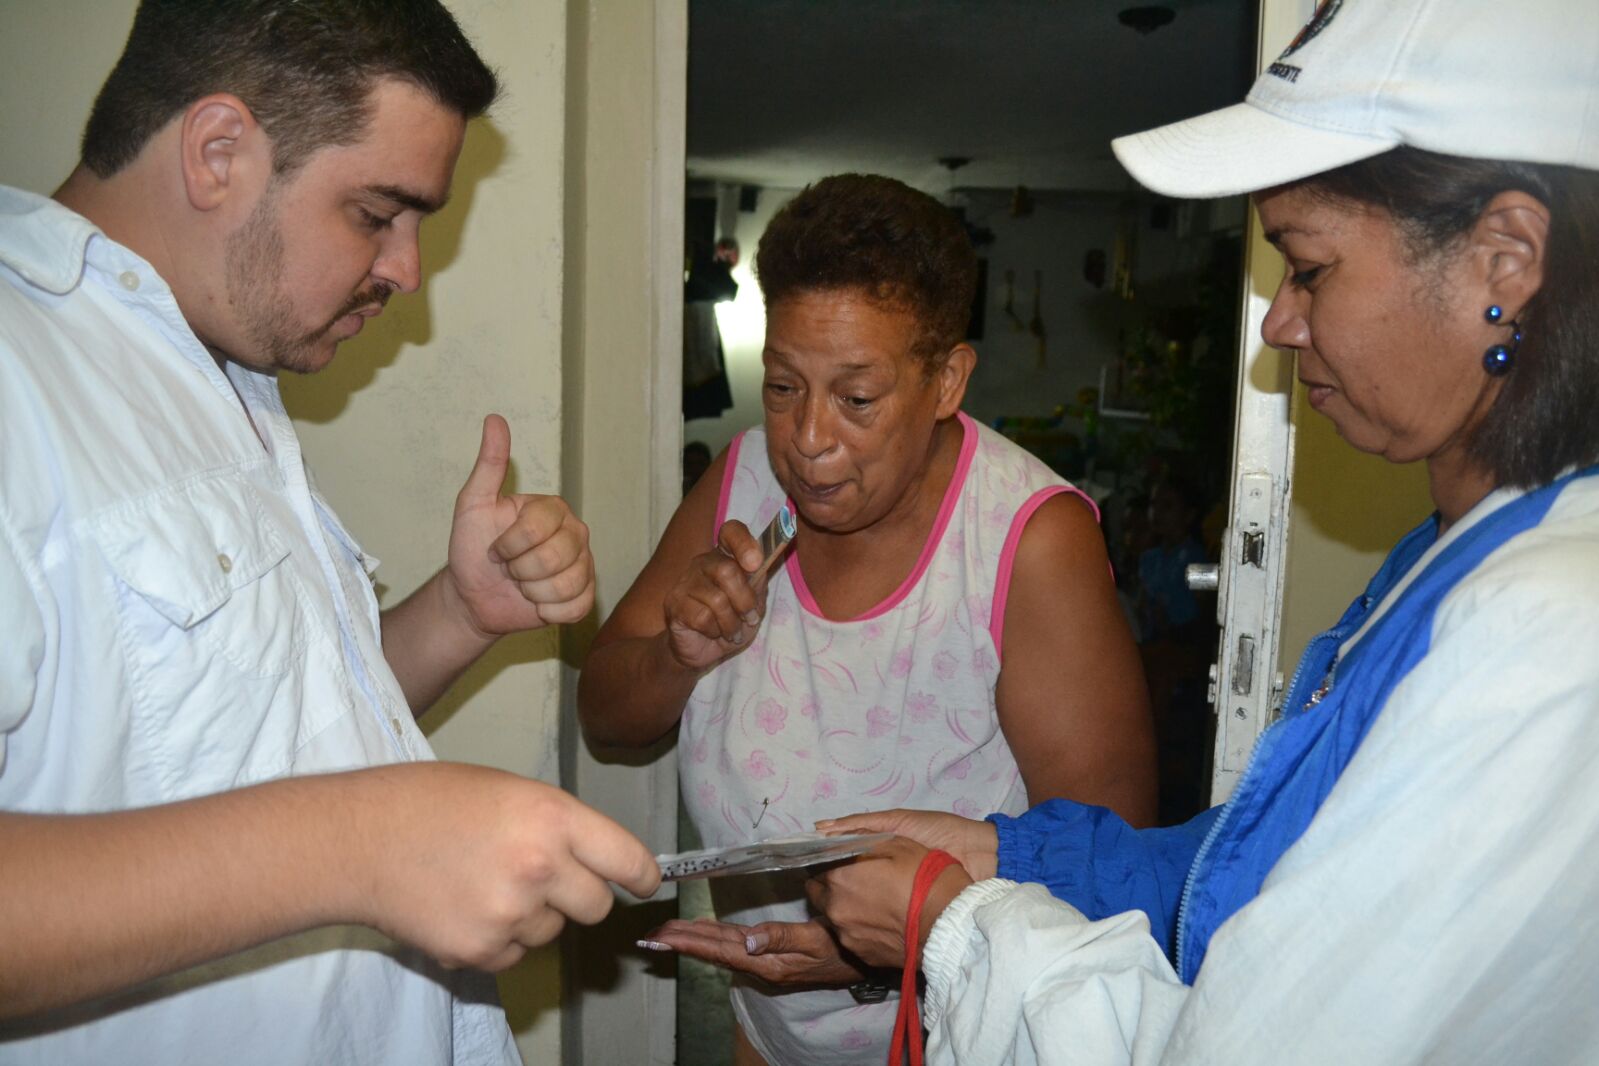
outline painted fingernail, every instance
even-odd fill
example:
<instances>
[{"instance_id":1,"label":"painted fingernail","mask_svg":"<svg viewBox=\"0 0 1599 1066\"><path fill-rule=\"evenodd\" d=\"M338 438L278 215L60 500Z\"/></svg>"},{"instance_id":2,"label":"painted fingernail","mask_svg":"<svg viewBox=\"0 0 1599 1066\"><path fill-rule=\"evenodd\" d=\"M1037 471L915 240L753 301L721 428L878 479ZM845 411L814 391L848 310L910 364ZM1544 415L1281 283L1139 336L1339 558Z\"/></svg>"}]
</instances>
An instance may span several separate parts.
<instances>
[{"instance_id":1,"label":"painted fingernail","mask_svg":"<svg viewBox=\"0 0 1599 1066\"><path fill-rule=\"evenodd\" d=\"M670 945L656 941L644 939L636 940L636 945L641 948L652 951L661 952L669 952L674 950Z\"/></svg>"},{"instance_id":2,"label":"painted fingernail","mask_svg":"<svg viewBox=\"0 0 1599 1066\"><path fill-rule=\"evenodd\" d=\"M746 936L745 941L746 950L748 954L758 954L766 948L771 940L767 932L756 932Z\"/></svg>"}]
</instances>

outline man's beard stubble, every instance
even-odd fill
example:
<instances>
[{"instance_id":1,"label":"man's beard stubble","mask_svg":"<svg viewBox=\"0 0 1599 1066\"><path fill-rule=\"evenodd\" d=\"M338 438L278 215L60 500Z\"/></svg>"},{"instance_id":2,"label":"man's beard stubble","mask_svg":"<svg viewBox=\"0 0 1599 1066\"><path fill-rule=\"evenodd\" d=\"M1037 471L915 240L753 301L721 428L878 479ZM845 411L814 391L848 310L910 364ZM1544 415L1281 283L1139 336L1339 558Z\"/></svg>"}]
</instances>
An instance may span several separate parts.
<instances>
[{"instance_id":1,"label":"man's beard stubble","mask_svg":"<svg viewBox=\"0 0 1599 1066\"><path fill-rule=\"evenodd\" d=\"M289 300L283 289L284 249L274 189L268 189L244 225L228 237L225 249L225 283L227 297L241 323L252 349L249 360L238 360L247 366L311 373L319 369L315 348L339 320L362 308L385 305L393 290L383 284L357 291L324 325L308 333L297 330Z\"/></svg>"}]
</instances>

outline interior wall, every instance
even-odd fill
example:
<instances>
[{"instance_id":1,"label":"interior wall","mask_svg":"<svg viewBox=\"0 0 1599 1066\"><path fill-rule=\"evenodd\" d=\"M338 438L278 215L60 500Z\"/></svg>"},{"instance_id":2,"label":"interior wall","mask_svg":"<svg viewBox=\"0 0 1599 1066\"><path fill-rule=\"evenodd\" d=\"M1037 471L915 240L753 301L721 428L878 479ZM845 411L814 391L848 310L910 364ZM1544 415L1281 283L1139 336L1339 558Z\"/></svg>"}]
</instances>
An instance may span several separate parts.
<instances>
[{"instance_id":1,"label":"interior wall","mask_svg":"<svg viewBox=\"0 0 1599 1066\"><path fill-rule=\"evenodd\" d=\"M1096 288L1083 278L1083 255L1092 247L1112 252L1117 226L1115 200L1076 201L1036 194L1032 213L1018 218L1010 210L1011 194L999 189L966 193L968 221L993 232L994 242L979 252L988 262L983 337L971 341L979 356L963 408L978 421L991 425L998 418L1048 418L1058 406L1074 404L1080 388L1097 385L1100 365L1116 360L1116 297L1107 277L1105 287ZM1045 335L1042 359L1037 338L1030 332L1036 300ZM1007 287L1006 272L1013 272L1014 283Z\"/></svg>"},{"instance_id":2,"label":"interior wall","mask_svg":"<svg viewBox=\"0 0 1599 1066\"><path fill-rule=\"evenodd\" d=\"M483 413L503 413L512 425L514 489L552 493L561 490L561 357L565 0L450 0L450 7L506 84L506 95L489 120L471 124L448 208L422 228L424 290L396 300L354 340L343 345L332 368L314 377L284 380L284 391L320 485L366 550L385 561L378 573L382 603L396 602L442 565L453 497L475 458ZM124 42L136 0L53 0L0 6L0 181L49 194L76 162L78 138L92 99ZM507 639L465 677L422 723L440 754L556 781L560 679L555 632ZM502 995L527 1062L554 1062L560 1054L560 964L554 947L538 951L501 979Z\"/></svg>"},{"instance_id":3,"label":"interior wall","mask_svg":"<svg viewBox=\"0 0 1599 1066\"><path fill-rule=\"evenodd\" d=\"M81 133L96 92L121 50L132 21L135 0L60 0L54 3L0 3L0 137L0 182L48 196L76 164Z\"/></svg>"},{"instance_id":4,"label":"interior wall","mask_svg":"<svg viewBox=\"0 0 1599 1066\"><path fill-rule=\"evenodd\" d=\"M973 342L980 359L963 407L976 419L989 424L999 417L1049 417L1058 406L1075 404L1080 388L1098 387L1101 367L1118 360L1118 331L1126 310L1112 283L1117 235L1124 217L1130 221L1137 240L1132 263L1135 291L1160 293L1168 280L1204 264L1196 258L1206 252L1205 241L1189 239L1193 219L1208 219L1208 214L1167 210L1162 226L1153 226L1148 203L1112 196L1033 191L1031 211L1017 216L1012 210L1011 190L969 190L959 194L967 209L967 222L993 232L994 241L978 251L988 262L984 336ZM1096 249L1105 254L1107 267L1104 285L1097 287L1084 277L1084 256ZM1045 336L1043 359L1032 326L1036 296ZM1012 313L1007 313L1006 271L1015 273L1009 294Z\"/></svg>"},{"instance_id":5,"label":"interior wall","mask_svg":"<svg viewBox=\"0 0 1599 1066\"><path fill-rule=\"evenodd\" d=\"M978 253L988 261L984 336L972 342L980 357L963 406L967 413L986 425L1001 417L1050 417L1058 406L1074 404L1080 388L1099 385L1100 366L1115 362L1122 309L1110 282L1098 289L1084 278L1083 263L1087 251L1100 248L1112 261L1122 208L1118 197L1034 193L1031 214L1012 217L1010 190L962 190L955 199L965 206L969 223L992 231L995 239ZM764 310L752 269L759 238L774 214L797 193L797 189L762 188L754 211L720 210L720 236L733 235L740 245L742 258L732 273L740 288L736 300L718 305L733 407L718 417L686 422L684 439L703 441L717 454L741 430L760 423ZM1152 228L1147 207L1134 207L1137 235L1135 279L1158 288L1164 280L1201 265L1193 258L1205 250L1204 242L1187 239L1178 219L1209 219L1208 213L1184 216L1174 211L1167 227ZM1040 311L1047 336L1043 363L1031 331L1036 271L1042 272ZM1005 312L1007 269L1015 272L1012 307L1020 325ZM736 201L737 186L721 186L722 207Z\"/></svg>"}]
</instances>

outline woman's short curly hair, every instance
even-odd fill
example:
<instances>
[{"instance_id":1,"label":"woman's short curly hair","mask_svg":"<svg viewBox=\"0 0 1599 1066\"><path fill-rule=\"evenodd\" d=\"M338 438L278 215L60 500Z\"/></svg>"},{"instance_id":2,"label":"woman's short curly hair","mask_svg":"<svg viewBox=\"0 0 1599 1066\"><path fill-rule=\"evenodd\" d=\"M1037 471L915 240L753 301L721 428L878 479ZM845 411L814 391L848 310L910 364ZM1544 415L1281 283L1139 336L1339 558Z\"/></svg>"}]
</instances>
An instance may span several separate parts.
<instances>
[{"instance_id":1,"label":"woman's short curly hair","mask_svg":"<svg viewBox=\"0 0 1599 1066\"><path fill-rule=\"evenodd\" d=\"M775 215L760 238L754 269L768 309L788 298L820 292L850 292L913 315L922 329L912 352L932 367L966 336L978 278L977 258L960 219L935 199L896 180L878 175L845 174L828 177L806 188Z\"/></svg>"}]
</instances>

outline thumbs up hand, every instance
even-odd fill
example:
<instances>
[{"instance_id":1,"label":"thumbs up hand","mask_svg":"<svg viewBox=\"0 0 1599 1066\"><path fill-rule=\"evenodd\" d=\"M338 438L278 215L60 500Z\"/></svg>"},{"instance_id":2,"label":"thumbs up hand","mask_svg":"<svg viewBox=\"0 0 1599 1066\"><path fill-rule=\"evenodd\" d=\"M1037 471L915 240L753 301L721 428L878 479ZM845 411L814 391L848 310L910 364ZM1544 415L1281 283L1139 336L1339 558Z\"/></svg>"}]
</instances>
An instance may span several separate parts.
<instances>
[{"instance_id":1,"label":"thumbs up hand","mask_svg":"<svg viewBox=\"0 0 1599 1066\"><path fill-rule=\"evenodd\" d=\"M594 604L595 580L588 528L560 497L528 494L502 495L510 454L510 430L503 417L492 413L485 418L479 456L456 500L448 553L447 582L472 626L486 636L496 636L556 623L573 623L583 618Z\"/></svg>"}]
</instances>

